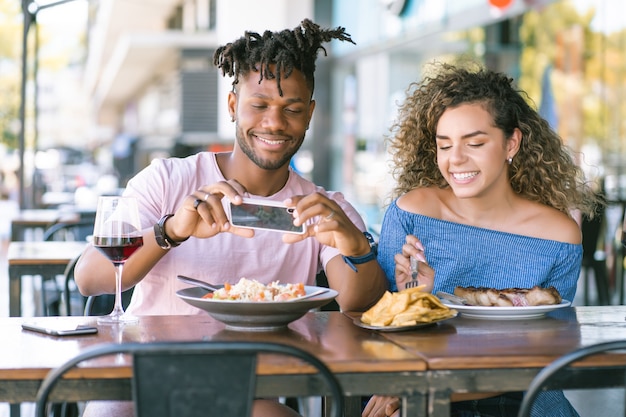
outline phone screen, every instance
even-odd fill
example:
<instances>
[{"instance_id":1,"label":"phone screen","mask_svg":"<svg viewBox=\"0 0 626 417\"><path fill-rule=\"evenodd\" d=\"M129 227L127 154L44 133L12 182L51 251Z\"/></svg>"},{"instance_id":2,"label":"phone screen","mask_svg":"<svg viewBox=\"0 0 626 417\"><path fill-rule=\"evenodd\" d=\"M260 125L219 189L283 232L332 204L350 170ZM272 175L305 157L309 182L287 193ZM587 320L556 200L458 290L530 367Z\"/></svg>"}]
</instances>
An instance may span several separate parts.
<instances>
[{"instance_id":1,"label":"phone screen","mask_svg":"<svg viewBox=\"0 0 626 417\"><path fill-rule=\"evenodd\" d=\"M64 324L40 323L22 323L22 329L55 336L70 336L77 335L94 334L98 331L97 327L79 324L79 325Z\"/></svg>"},{"instance_id":2,"label":"phone screen","mask_svg":"<svg viewBox=\"0 0 626 417\"><path fill-rule=\"evenodd\" d=\"M293 209L285 206L279 203L274 203L262 200L255 200L245 199L241 205L230 204L230 220L232 225L239 227L276 231L301 234L305 232L305 225L297 227L293 225Z\"/></svg>"}]
</instances>

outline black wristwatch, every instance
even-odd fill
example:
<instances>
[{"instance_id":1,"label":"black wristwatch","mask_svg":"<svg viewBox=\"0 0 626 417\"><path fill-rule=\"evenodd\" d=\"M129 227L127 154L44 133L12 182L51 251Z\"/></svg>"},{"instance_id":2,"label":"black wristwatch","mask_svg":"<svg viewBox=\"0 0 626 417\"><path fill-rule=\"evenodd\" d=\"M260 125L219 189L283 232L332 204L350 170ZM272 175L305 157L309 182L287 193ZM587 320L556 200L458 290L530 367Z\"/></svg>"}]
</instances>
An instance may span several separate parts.
<instances>
[{"instance_id":1,"label":"black wristwatch","mask_svg":"<svg viewBox=\"0 0 626 417\"><path fill-rule=\"evenodd\" d=\"M157 243L162 249L167 250L178 246L183 242L187 240L188 238L178 242L173 240L166 234L164 225L169 218L173 216L173 214L166 214L154 225L154 229L155 239Z\"/></svg>"},{"instance_id":2,"label":"black wristwatch","mask_svg":"<svg viewBox=\"0 0 626 417\"><path fill-rule=\"evenodd\" d=\"M364 255L356 257L342 255L344 262L350 266L353 271L358 272L356 265L365 263L370 261L376 259L377 255L377 244L369 232L364 232L363 234L367 239L370 246L370 252Z\"/></svg>"}]
</instances>

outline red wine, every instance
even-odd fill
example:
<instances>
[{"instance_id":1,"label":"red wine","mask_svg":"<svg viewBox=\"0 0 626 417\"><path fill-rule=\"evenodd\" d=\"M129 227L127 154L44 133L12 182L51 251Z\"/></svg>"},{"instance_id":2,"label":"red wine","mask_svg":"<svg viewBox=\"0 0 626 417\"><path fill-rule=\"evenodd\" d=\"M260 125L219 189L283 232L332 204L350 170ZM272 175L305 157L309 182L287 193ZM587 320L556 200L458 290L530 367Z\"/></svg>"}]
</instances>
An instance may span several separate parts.
<instances>
[{"instance_id":1,"label":"red wine","mask_svg":"<svg viewBox=\"0 0 626 417\"><path fill-rule=\"evenodd\" d=\"M114 263L124 263L137 249L143 245L143 236L117 237L100 237L94 236L93 240L94 246L106 256Z\"/></svg>"}]
</instances>

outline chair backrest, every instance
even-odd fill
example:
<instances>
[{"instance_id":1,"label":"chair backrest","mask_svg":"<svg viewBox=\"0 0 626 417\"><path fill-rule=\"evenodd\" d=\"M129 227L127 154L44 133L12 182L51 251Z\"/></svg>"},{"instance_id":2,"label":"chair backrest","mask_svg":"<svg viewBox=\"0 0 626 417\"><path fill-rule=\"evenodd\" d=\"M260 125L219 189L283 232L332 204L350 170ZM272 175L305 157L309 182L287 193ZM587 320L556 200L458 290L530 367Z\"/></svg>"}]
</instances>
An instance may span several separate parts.
<instances>
[{"instance_id":1,"label":"chair backrest","mask_svg":"<svg viewBox=\"0 0 626 417\"><path fill-rule=\"evenodd\" d=\"M64 374L82 362L93 358L121 353L131 354L133 359L133 379L132 383L133 397L137 417L204 417L211 415L246 417L250 415L255 392L257 354L262 353L282 354L295 357L313 366L327 385L326 389L320 386L320 395L328 393L332 394L332 416L339 417L343 409L343 391L337 379L325 364L313 355L301 349L283 344L259 342L167 342L112 344L98 345L87 349L57 368L51 370L43 381L37 393L35 416L44 417L48 398L54 387Z\"/></svg>"},{"instance_id":2,"label":"chair backrest","mask_svg":"<svg viewBox=\"0 0 626 417\"><path fill-rule=\"evenodd\" d=\"M66 267L64 273L64 284L63 293L64 303L66 307L66 314L71 317L72 314L72 293L71 282L74 281L74 273L76 265L81 255L77 255ZM83 303L84 306L84 300Z\"/></svg>"},{"instance_id":3,"label":"chair backrest","mask_svg":"<svg viewBox=\"0 0 626 417\"><path fill-rule=\"evenodd\" d=\"M88 316L99 316L108 314L113 310L115 302L115 294L100 294L102 295L88 296L86 299L84 306L84 311L83 315ZM134 287L132 287L122 292L122 305L125 310L130 303Z\"/></svg>"},{"instance_id":4,"label":"chair backrest","mask_svg":"<svg viewBox=\"0 0 626 417\"><path fill-rule=\"evenodd\" d=\"M600 343L577 349L562 356L545 367L535 376L525 394L518 413L518 417L530 417L532 405L540 392L546 389L551 382L556 379L559 373L573 363L590 356L601 353L622 349L626 349L626 340L615 341ZM626 379L623 384L626 388Z\"/></svg>"},{"instance_id":5,"label":"chair backrest","mask_svg":"<svg viewBox=\"0 0 626 417\"><path fill-rule=\"evenodd\" d=\"M70 316L75 312L72 309L72 297L75 292L82 298L82 308L79 314L87 316L99 316L109 314L113 309L115 301L115 294L104 294L85 297L72 288L71 284L74 279L74 274L76 265L81 255L79 255L68 264L64 272L64 286L63 291L64 303L66 307L66 314ZM134 287L122 292L122 304L125 310L130 302Z\"/></svg>"},{"instance_id":6,"label":"chair backrest","mask_svg":"<svg viewBox=\"0 0 626 417\"><path fill-rule=\"evenodd\" d=\"M94 220L91 218L85 218L75 222L57 222L52 224L44 231L43 238L44 241L81 241L85 242L89 236L93 233L93 228ZM74 276L74 268L78 260L78 256L69 263L64 273L64 286L62 293L67 315L71 315L71 282ZM49 307L44 299L44 311L48 311Z\"/></svg>"},{"instance_id":7,"label":"chair backrest","mask_svg":"<svg viewBox=\"0 0 626 417\"><path fill-rule=\"evenodd\" d=\"M44 231L43 238L44 241L60 240L84 241L93 233L94 221L95 220L87 218L88 219L82 219L76 222L58 222L51 225Z\"/></svg>"}]
</instances>

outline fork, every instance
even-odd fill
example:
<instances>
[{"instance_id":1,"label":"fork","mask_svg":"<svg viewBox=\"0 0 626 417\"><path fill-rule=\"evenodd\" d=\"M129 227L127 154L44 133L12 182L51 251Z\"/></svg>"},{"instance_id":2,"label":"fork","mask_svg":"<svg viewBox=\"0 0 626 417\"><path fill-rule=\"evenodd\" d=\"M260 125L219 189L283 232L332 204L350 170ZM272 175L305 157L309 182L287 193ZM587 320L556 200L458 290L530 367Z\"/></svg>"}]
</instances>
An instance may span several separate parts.
<instances>
[{"instance_id":1,"label":"fork","mask_svg":"<svg viewBox=\"0 0 626 417\"><path fill-rule=\"evenodd\" d=\"M413 288L419 286L418 275L418 270L419 262L415 257L411 256L410 257L410 258L411 281L405 284L405 288Z\"/></svg>"},{"instance_id":2,"label":"fork","mask_svg":"<svg viewBox=\"0 0 626 417\"><path fill-rule=\"evenodd\" d=\"M470 303L465 299L465 298L457 296L453 294L441 291L437 291L436 295L440 298L448 300L456 304L470 306L474 305Z\"/></svg>"},{"instance_id":3,"label":"fork","mask_svg":"<svg viewBox=\"0 0 626 417\"><path fill-rule=\"evenodd\" d=\"M200 280L182 275L178 275L177 277L179 280L188 284L195 285L202 288L212 292L217 290L224 287L222 286L224 285L216 285Z\"/></svg>"}]
</instances>

